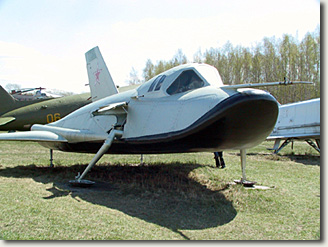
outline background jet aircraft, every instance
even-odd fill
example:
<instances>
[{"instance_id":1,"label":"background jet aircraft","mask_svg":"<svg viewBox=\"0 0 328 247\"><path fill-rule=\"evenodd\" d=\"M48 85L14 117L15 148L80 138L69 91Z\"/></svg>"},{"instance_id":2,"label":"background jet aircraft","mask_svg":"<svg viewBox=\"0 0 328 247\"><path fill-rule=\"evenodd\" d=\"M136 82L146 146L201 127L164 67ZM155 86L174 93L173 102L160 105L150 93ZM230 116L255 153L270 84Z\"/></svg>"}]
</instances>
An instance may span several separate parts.
<instances>
[{"instance_id":1,"label":"background jet aircraft","mask_svg":"<svg viewBox=\"0 0 328 247\"><path fill-rule=\"evenodd\" d=\"M282 105L280 105L279 110L279 114L277 122L272 132L266 140L275 140L275 143L273 149L277 153L283 148L291 142L295 140L304 140L315 149L320 153L320 98L305 101ZM279 147L281 140L285 140L281 146ZM312 141L312 140L316 140L316 144Z\"/></svg>"},{"instance_id":2,"label":"background jet aircraft","mask_svg":"<svg viewBox=\"0 0 328 247\"><path fill-rule=\"evenodd\" d=\"M79 185L90 184L82 179L91 168L105 153L126 154L177 153L186 152L212 152L236 149L241 151L242 178L241 183L248 184L245 173L246 157L246 149L253 147L264 141L271 132L276 122L278 114L278 103L274 97L267 92L257 89L247 88L243 85L234 85L230 86L224 85L216 68L205 64L186 64L171 69L160 74L136 88L122 93L118 93L97 46L86 53L87 69L89 77L89 83L97 89L98 85L104 80L110 81L112 84L107 93L102 95L103 98L85 106L77 110L56 122L45 125L34 124L29 132L12 133L0 135L0 140L36 141L47 148L70 152L87 152L96 154L82 175L71 183ZM282 84L278 82L270 84Z\"/></svg>"}]
</instances>

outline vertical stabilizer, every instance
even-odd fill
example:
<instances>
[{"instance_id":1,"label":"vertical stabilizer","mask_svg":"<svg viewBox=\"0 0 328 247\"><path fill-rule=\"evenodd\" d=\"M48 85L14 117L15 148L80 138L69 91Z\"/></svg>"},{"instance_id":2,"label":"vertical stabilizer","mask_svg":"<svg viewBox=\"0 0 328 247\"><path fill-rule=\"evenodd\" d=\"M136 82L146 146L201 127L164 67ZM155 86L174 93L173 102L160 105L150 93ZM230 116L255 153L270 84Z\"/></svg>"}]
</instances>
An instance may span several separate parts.
<instances>
[{"instance_id":1,"label":"vertical stabilizer","mask_svg":"<svg viewBox=\"0 0 328 247\"><path fill-rule=\"evenodd\" d=\"M93 101L97 101L98 100L114 94L118 93L118 91L109 72L98 47L95 47L87 52L85 55L86 57L88 77L89 79L89 84L91 92L91 96Z\"/></svg>"},{"instance_id":2,"label":"vertical stabilizer","mask_svg":"<svg viewBox=\"0 0 328 247\"><path fill-rule=\"evenodd\" d=\"M1 115L15 108L15 100L1 85L0 87L0 115Z\"/></svg>"}]
</instances>

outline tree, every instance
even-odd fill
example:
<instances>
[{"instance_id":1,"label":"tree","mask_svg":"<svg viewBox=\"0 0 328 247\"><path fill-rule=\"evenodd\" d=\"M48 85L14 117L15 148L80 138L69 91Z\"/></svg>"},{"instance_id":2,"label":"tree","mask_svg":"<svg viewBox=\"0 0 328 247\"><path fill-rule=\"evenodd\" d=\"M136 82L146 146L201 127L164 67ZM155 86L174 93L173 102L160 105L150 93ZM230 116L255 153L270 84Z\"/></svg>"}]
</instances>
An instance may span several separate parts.
<instances>
[{"instance_id":1,"label":"tree","mask_svg":"<svg viewBox=\"0 0 328 247\"><path fill-rule=\"evenodd\" d=\"M8 92L11 92L13 90L17 90L21 89L21 85L12 83L10 83L6 85L5 88Z\"/></svg>"},{"instance_id":2,"label":"tree","mask_svg":"<svg viewBox=\"0 0 328 247\"><path fill-rule=\"evenodd\" d=\"M249 48L243 48L242 55L243 56L242 63L242 82L245 83L251 83L252 77L252 56L251 52Z\"/></svg>"},{"instance_id":3,"label":"tree","mask_svg":"<svg viewBox=\"0 0 328 247\"><path fill-rule=\"evenodd\" d=\"M172 60L173 67L183 64L186 64L188 62L187 58L185 54L183 54L182 49L178 49L177 53L174 56Z\"/></svg>"},{"instance_id":4,"label":"tree","mask_svg":"<svg viewBox=\"0 0 328 247\"><path fill-rule=\"evenodd\" d=\"M263 43L263 63L264 69L263 67L264 76L264 80L267 82L273 81L277 80L278 68L278 62L279 60L276 49L276 41L274 37L272 38L264 38Z\"/></svg>"},{"instance_id":5,"label":"tree","mask_svg":"<svg viewBox=\"0 0 328 247\"><path fill-rule=\"evenodd\" d=\"M263 82L263 78L262 67L263 56L261 52L261 48L259 44L254 48L252 60L251 76L252 78L251 80L252 82L256 82L258 83Z\"/></svg>"},{"instance_id":6,"label":"tree","mask_svg":"<svg viewBox=\"0 0 328 247\"><path fill-rule=\"evenodd\" d=\"M133 85L140 84L141 82L141 80L139 78L138 73L133 66L130 73L130 78L128 82L130 84L128 85Z\"/></svg>"},{"instance_id":7,"label":"tree","mask_svg":"<svg viewBox=\"0 0 328 247\"><path fill-rule=\"evenodd\" d=\"M202 55L201 48L199 48L197 52L193 55L193 62L196 63L200 63L204 62L202 60Z\"/></svg>"},{"instance_id":8,"label":"tree","mask_svg":"<svg viewBox=\"0 0 328 247\"><path fill-rule=\"evenodd\" d=\"M305 81L312 81L315 85L298 85L286 87L266 87L263 89L268 91L276 97L279 102L283 104L320 97L320 27L318 27L315 32L307 34L301 42L290 35L285 34L280 40L274 37L268 38L266 37L254 47L250 48L240 46L234 47L229 41L222 47L215 48L211 47L202 54L200 48L195 54L193 58L194 62L203 62L217 68L221 76L222 80L225 84L254 83L278 81L283 81L285 76L289 80L294 81L298 80ZM187 59L180 48L172 59L168 61L160 60L155 66L148 59L144 73L144 77L150 78L164 71L181 64L187 63Z\"/></svg>"},{"instance_id":9,"label":"tree","mask_svg":"<svg viewBox=\"0 0 328 247\"><path fill-rule=\"evenodd\" d=\"M146 63L146 66L143 71L143 76L145 80L146 81L147 81L153 77L155 76L155 71L154 73L155 68L151 60L149 58Z\"/></svg>"},{"instance_id":10,"label":"tree","mask_svg":"<svg viewBox=\"0 0 328 247\"><path fill-rule=\"evenodd\" d=\"M165 63L167 62L160 60L155 67L155 75L157 75L165 71L166 70L165 66L166 68Z\"/></svg>"}]
</instances>

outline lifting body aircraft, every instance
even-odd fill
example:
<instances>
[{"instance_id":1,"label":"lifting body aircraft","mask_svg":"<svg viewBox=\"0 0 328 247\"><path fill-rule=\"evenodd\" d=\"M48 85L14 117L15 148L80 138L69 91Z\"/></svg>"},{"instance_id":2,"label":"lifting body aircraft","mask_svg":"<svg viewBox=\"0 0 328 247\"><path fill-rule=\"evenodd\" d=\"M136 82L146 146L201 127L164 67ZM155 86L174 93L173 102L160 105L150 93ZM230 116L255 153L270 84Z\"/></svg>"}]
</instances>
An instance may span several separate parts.
<instances>
[{"instance_id":1,"label":"lifting body aircraft","mask_svg":"<svg viewBox=\"0 0 328 247\"><path fill-rule=\"evenodd\" d=\"M239 182L245 184L255 184L247 181L245 172L246 162L246 149L253 147L265 140L275 126L278 114L278 104L275 98L267 92L249 87L285 84L291 83L282 82L234 85L224 85L216 68L205 64L184 64L166 71L158 75L134 89L119 94L97 46L86 53L87 69L90 83L96 87L104 81L111 85L108 92L103 94L100 99L77 110L56 122L45 125L36 124L31 127L32 131L18 133L0 134L0 140L36 141L46 148L69 152L96 153L83 173L70 182L74 185L82 186L94 183L83 179L87 173L104 154L147 154L170 153L203 152L211 152L229 150L240 150L241 155L242 177Z\"/></svg>"}]
</instances>

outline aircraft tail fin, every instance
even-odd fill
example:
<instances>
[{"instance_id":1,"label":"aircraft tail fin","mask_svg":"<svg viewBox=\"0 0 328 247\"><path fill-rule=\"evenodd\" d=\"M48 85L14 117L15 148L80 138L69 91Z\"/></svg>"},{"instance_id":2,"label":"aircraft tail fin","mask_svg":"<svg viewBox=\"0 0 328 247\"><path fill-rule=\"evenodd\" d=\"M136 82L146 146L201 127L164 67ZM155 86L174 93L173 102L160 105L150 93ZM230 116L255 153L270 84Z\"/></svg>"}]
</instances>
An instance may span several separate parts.
<instances>
[{"instance_id":1,"label":"aircraft tail fin","mask_svg":"<svg viewBox=\"0 0 328 247\"><path fill-rule=\"evenodd\" d=\"M15 108L15 100L1 85L0 87L0 115L1 115Z\"/></svg>"},{"instance_id":2,"label":"aircraft tail fin","mask_svg":"<svg viewBox=\"0 0 328 247\"><path fill-rule=\"evenodd\" d=\"M105 63L98 47L98 46L90 50L85 54L87 65L87 69L92 100L95 101L106 97L118 93L118 91L111 76Z\"/></svg>"}]
</instances>

